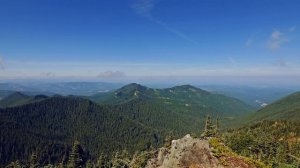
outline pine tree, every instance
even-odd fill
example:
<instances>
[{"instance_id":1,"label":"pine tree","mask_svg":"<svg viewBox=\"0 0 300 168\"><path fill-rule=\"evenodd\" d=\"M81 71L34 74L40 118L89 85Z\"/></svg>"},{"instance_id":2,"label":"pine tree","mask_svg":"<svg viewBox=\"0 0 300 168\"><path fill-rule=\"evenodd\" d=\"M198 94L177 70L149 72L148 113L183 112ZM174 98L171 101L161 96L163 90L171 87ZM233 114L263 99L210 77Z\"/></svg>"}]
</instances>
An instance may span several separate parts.
<instances>
[{"instance_id":1,"label":"pine tree","mask_svg":"<svg viewBox=\"0 0 300 168\"><path fill-rule=\"evenodd\" d=\"M215 135L218 135L219 133L220 128L219 115L216 120L215 131Z\"/></svg>"},{"instance_id":2,"label":"pine tree","mask_svg":"<svg viewBox=\"0 0 300 168\"><path fill-rule=\"evenodd\" d=\"M73 145L72 150L69 157L68 166L66 167L71 168L82 168L83 166L83 161L82 157L83 153L83 150L79 142L77 141L75 141Z\"/></svg>"},{"instance_id":3,"label":"pine tree","mask_svg":"<svg viewBox=\"0 0 300 168\"><path fill-rule=\"evenodd\" d=\"M34 152L33 152L30 159L29 163L29 167L32 168L38 168L39 166L36 153Z\"/></svg>"},{"instance_id":4,"label":"pine tree","mask_svg":"<svg viewBox=\"0 0 300 168\"><path fill-rule=\"evenodd\" d=\"M210 137L216 135L214 134L215 130L214 132L214 127L212 123L210 115L207 115L205 123L205 127L204 132L202 135L202 137Z\"/></svg>"}]
</instances>

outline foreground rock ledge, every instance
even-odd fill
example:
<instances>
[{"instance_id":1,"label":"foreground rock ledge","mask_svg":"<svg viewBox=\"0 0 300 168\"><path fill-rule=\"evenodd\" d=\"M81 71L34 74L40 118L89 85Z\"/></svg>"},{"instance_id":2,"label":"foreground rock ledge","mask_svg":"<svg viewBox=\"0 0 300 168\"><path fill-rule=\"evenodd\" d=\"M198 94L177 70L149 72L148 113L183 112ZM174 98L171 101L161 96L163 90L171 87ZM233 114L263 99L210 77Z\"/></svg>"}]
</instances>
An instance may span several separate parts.
<instances>
[{"instance_id":1,"label":"foreground rock ledge","mask_svg":"<svg viewBox=\"0 0 300 168\"><path fill-rule=\"evenodd\" d=\"M250 165L242 159L237 157L231 158L226 158L226 165L220 160L213 155L212 150L209 144L209 140L201 139L192 138L189 134L182 138L177 140L173 140L170 148L162 148L156 153L156 157L148 161L146 168L224 168L222 167L231 168L251 168L256 166Z\"/></svg>"}]
</instances>

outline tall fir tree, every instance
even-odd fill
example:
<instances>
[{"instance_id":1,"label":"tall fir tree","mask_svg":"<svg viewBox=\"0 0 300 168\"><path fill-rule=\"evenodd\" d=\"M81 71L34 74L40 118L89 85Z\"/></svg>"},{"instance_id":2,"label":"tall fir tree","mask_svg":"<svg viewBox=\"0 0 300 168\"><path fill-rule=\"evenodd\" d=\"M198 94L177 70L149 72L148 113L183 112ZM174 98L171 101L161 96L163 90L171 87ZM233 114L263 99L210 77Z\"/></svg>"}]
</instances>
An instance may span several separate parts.
<instances>
[{"instance_id":1,"label":"tall fir tree","mask_svg":"<svg viewBox=\"0 0 300 168\"><path fill-rule=\"evenodd\" d=\"M35 152L33 152L30 158L29 164L29 168L38 168L39 167L38 160L37 156Z\"/></svg>"},{"instance_id":2,"label":"tall fir tree","mask_svg":"<svg viewBox=\"0 0 300 168\"><path fill-rule=\"evenodd\" d=\"M202 137L210 137L215 135L215 130L214 126L215 127L212 123L212 121L210 115L207 115L205 123L205 127L204 131L202 135Z\"/></svg>"},{"instance_id":3,"label":"tall fir tree","mask_svg":"<svg viewBox=\"0 0 300 168\"><path fill-rule=\"evenodd\" d=\"M71 168L80 168L84 167L84 162L82 157L83 153L83 150L79 142L80 141L75 141L73 145L72 150L69 157L68 166L66 167Z\"/></svg>"}]
</instances>

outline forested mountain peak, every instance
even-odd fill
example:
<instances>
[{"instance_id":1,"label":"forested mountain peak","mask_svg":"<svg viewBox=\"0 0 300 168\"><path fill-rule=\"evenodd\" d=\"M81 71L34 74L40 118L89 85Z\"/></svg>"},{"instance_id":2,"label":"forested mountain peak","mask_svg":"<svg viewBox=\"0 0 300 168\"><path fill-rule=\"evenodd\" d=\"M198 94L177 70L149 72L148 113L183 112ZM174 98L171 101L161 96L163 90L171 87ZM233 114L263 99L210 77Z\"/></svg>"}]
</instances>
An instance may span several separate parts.
<instances>
[{"instance_id":1,"label":"forested mountain peak","mask_svg":"<svg viewBox=\"0 0 300 168\"><path fill-rule=\"evenodd\" d=\"M131 84L126 85L115 91L115 93L121 92L128 93L134 92L136 91L143 92L149 89L150 88L148 88L145 86L135 83L131 83Z\"/></svg>"}]
</instances>

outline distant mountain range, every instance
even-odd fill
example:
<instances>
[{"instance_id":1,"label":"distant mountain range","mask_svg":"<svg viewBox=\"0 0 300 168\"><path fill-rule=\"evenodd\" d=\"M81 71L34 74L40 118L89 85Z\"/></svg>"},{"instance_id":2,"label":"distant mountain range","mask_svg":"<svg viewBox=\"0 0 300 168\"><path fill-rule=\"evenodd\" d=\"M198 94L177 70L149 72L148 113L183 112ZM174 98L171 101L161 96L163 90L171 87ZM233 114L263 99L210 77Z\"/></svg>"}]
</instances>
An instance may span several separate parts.
<instances>
[{"instance_id":1,"label":"distant mountain range","mask_svg":"<svg viewBox=\"0 0 300 168\"><path fill-rule=\"evenodd\" d=\"M0 83L0 101L6 94L1 92L16 92L16 91L21 92L27 95L42 95L52 96L56 94L67 96L68 95L87 96L91 96L100 93L116 90L123 86L123 84L116 83L98 82L64 82L48 83L36 82L26 83ZM300 89L295 87L293 88L283 88L261 87L235 86L209 85L199 86L198 87L203 89L212 93L222 94L226 96L233 97L243 101L248 104L258 109L259 109L266 105L271 103ZM170 85L155 85L155 88L164 88Z\"/></svg>"},{"instance_id":2,"label":"distant mountain range","mask_svg":"<svg viewBox=\"0 0 300 168\"><path fill-rule=\"evenodd\" d=\"M30 94L30 93L39 94L52 95L56 94L65 95L81 95L86 96L101 92L106 92L111 90L116 89L122 86L122 84L117 83L95 82L63 82L59 83L24 83L20 84L14 83L0 83L0 90L7 91L17 91Z\"/></svg>"}]
</instances>

